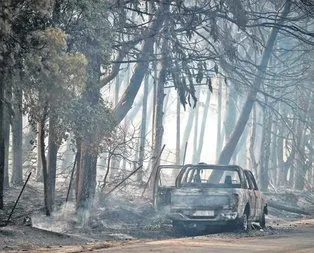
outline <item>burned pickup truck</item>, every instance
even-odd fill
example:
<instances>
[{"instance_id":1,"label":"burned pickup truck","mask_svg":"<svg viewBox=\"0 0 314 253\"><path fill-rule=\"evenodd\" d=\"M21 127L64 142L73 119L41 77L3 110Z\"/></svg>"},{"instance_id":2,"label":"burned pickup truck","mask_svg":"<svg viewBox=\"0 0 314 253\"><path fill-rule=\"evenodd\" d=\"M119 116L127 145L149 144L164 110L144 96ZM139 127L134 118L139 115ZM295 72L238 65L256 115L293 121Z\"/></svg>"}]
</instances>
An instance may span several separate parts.
<instances>
[{"instance_id":1,"label":"burned pickup truck","mask_svg":"<svg viewBox=\"0 0 314 253\"><path fill-rule=\"evenodd\" d=\"M173 225L176 230L184 230L192 228L229 225L236 226L244 231L248 230L250 226L250 222L259 222L261 227L265 227L265 216L267 213L267 204L263 195L258 189L255 179L251 171L242 169L241 167L232 165L219 165L199 164L193 165L192 164L181 166L161 166L158 168L154 191L154 205L157 210L163 210L172 221Z\"/></svg>"}]
</instances>

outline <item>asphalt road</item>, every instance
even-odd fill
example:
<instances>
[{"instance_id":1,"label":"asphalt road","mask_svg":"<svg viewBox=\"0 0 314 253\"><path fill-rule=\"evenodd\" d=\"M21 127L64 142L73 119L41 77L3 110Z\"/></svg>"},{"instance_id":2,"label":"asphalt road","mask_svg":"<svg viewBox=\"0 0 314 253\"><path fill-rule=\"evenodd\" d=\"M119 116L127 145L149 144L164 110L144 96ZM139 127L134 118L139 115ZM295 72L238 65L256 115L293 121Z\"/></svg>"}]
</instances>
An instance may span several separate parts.
<instances>
[{"instance_id":1,"label":"asphalt road","mask_svg":"<svg viewBox=\"0 0 314 253\"><path fill-rule=\"evenodd\" d=\"M314 224L310 225L305 225L300 227L294 231L291 231L279 236L250 237L227 239L221 239L206 237L206 236L191 238L187 238L138 243L132 245L120 247L104 249L96 252L111 253L126 253L124 252L133 253L141 252L168 253L214 253L234 253L238 252L245 253L257 252L292 253L314 253Z\"/></svg>"}]
</instances>

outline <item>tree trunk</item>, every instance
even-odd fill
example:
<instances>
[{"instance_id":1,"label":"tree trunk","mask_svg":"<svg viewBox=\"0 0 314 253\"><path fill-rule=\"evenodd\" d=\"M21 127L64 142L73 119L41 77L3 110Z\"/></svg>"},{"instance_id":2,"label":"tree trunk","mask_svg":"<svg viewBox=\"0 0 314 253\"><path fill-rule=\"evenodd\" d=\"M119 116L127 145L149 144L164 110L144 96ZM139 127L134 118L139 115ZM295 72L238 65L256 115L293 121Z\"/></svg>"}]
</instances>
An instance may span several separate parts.
<instances>
[{"instance_id":1,"label":"tree trunk","mask_svg":"<svg viewBox=\"0 0 314 253\"><path fill-rule=\"evenodd\" d=\"M3 209L3 200L4 194L3 196L4 184L3 186L4 181L4 177L5 157L5 143L3 131L4 121L4 90L5 86L4 81L4 75L0 69L1 73L0 71L0 209Z\"/></svg>"},{"instance_id":2,"label":"tree trunk","mask_svg":"<svg viewBox=\"0 0 314 253\"><path fill-rule=\"evenodd\" d=\"M269 168L270 182L272 182L274 186L276 184L277 165L277 150L278 146L277 139L278 134L277 131L277 126L275 121L273 121L272 124L271 142L270 145L270 160Z\"/></svg>"},{"instance_id":3,"label":"tree trunk","mask_svg":"<svg viewBox=\"0 0 314 253\"><path fill-rule=\"evenodd\" d=\"M96 181L98 149L100 141L101 136L95 136L95 134L90 131L84 135L80 141L80 153L79 168L77 182L77 200L76 207L77 209L86 210L91 206L92 202L91 202L94 197L96 184L98 183ZM101 57L96 53L95 55L95 49L100 45L96 44L91 44L87 50L87 54L88 58L86 91L83 95L85 100L91 108L95 107L99 103L101 94L100 93L101 60Z\"/></svg>"},{"instance_id":4,"label":"tree trunk","mask_svg":"<svg viewBox=\"0 0 314 253\"><path fill-rule=\"evenodd\" d=\"M264 50L261 62L258 68L257 74L254 81L253 85L249 92L241 113L236 125L233 131L229 140L225 145L219 157L218 164L227 164L229 163L233 153L242 134L250 116L251 111L254 103L256 99L257 94L260 87L263 82L266 70L273 48L275 42L277 37L278 31L278 26L275 26L271 32ZM283 23L290 10L291 5L291 1L287 1L282 12L281 16L278 21L278 25Z\"/></svg>"},{"instance_id":5,"label":"tree trunk","mask_svg":"<svg viewBox=\"0 0 314 253\"><path fill-rule=\"evenodd\" d=\"M198 143L198 137L199 129L198 131L199 115L199 103L197 103L194 111L195 115L194 120L194 129L193 146L193 153L192 162L195 163L200 162L196 160L198 155L197 156L198 149L197 151ZM198 91L198 94L200 94L200 91ZM199 86L198 89L199 90L200 90ZM199 99L199 96L198 97Z\"/></svg>"},{"instance_id":6,"label":"tree trunk","mask_svg":"<svg viewBox=\"0 0 314 253\"><path fill-rule=\"evenodd\" d=\"M268 190L269 180L269 166L270 150L271 138L272 118L268 108L265 108L264 112L263 129L262 144L260 162L260 176L259 174L260 182L260 187L262 191L266 191ZM267 102L266 105L267 107Z\"/></svg>"},{"instance_id":7,"label":"tree trunk","mask_svg":"<svg viewBox=\"0 0 314 253\"><path fill-rule=\"evenodd\" d=\"M4 117L3 128L5 151L5 155L4 174L4 189L8 189L9 187L9 155L10 137L10 117L11 117L5 105L4 110Z\"/></svg>"},{"instance_id":8,"label":"tree trunk","mask_svg":"<svg viewBox=\"0 0 314 253\"><path fill-rule=\"evenodd\" d=\"M207 91L206 101L205 101L203 114L202 119L201 127L199 135L199 140L197 148L197 154L196 161L200 161L204 141L204 137L205 131L207 124L208 110L209 112L211 94L210 91Z\"/></svg>"},{"instance_id":9,"label":"tree trunk","mask_svg":"<svg viewBox=\"0 0 314 253\"><path fill-rule=\"evenodd\" d=\"M147 72L149 64L149 60L153 52L153 49L155 38L160 30L164 21L165 15L169 10L170 1L166 0L161 1L160 9L157 11L156 16L150 28L151 32L147 37L144 42L140 57L139 56L138 62L135 67L134 72L131 78L128 86L121 98L117 106L113 109L113 114L117 125L123 120L125 116L131 108L135 98L140 88L142 81L144 77Z\"/></svg>"},{"instance_id":10,"label":"tree trunk","mask_svg":"<svg viewBox=\"0 0 314 253\"><path fill-rule=\"evenodd\" d=\"M310 169L310 165L309 162L306 162L306 140L305 142L307 131L308 131L308 127L306 122L311 122L311 116L309 116L311 112L311 105L314 101L313 94L310 94L309 99L307 103L303 99L307 96L306 92L302 91L301 90L301 94L296 93L300 106L303 102L307 108L301 112L298 108L297 117L299 118L299 122L298 127L296 132L297 136L296 141L297 148L296 159L296 164L295 169L296 167L295 189L299 190L303 190L305 185L305 177L308 169Z\"/></svg>"},{"instance_id":11,"label":"tree trunk","mask_svg":"<svg viewBox=\"0 0 314 253\"><path fill-rule=\"evenodd\" d=\"M154 121L155 123L155 135L153 145L152 166L156 166L152 168L152 175L150 183L150 189L152 189L153 182L155 181L156 173L156 169L160 162L160 159L158 159L159 154L161 150L162 144L162 140L164 131L163 124L163 117L164 113L163 111L165 94L164 91L164 87L166 80L166 76L168 68L169 63L168 54L168 42L166 38L164 38L162 49L162 55L161 68L158 79L157 94L156 103L155 108L156 106L156 117Z\"/></svg>"},{"instance_id":12,"label":"tree trunk","mask_svg":"<svg viewBox=\"0 0 314 253\"><path fill-rule=\"evenodd\" d=\"M12 125L12 131L13 153L13 163L12 176L11 183L14 185L22 185L23 183L23 161L22 157L23 157L22 143L23 135L22 114L22 92L19 88L18 90L15 90L14 95L15 101L14 112L15 114L13 118Z\"/></svg>"},{"instance_id":13,"label":"tree trunk","mask_svg":"<svg viewBox=\"0 0 314 253\"><path fill-rule=\"evenodd\" d=\"M188 106L189 113L186 125L184 129L183 137L181 141L180 154L181 152L180 156L183 157L185 149L186 144L189 140L189 139L191 132L194 120L195 115L194 110L193 108L189 107Z\"/></svg>"},{"instance_id":14,"label":"tree trunk","mask_svg":"<svg viewBox=\"0 0 314 253\"><path fill-rule=\"evenodd\" d=\"M91 202L94 196L96 184L96 176L97 158L97 154L93 152L93 146L91 146L90 142L85 140L81 146L81 156L78 176L77 197L77 209L87 209L91 206Z\"/></svg>"},{"instance_id":15,"label":"tree trunk","mask_svg":"<svg viewBox=\"0 0 314 253\"><path fill-rule=\"evenodd\" d=\"M41 128L39 133L40 135L40 139L41 143L40 144L40 148L42 164L43 173L44 189L44 197L45 211L47 216L50 216L52 211L52 202L51 195L49 192L49 177L48 173L46 157L45 152L45 124L47 116L47 105L45 105L43 114L42 119L40 123Z\"/></svg>"},{"instance_id":16,"label":"tree trunk","mask_svg":"<svg viewBox=\"0 0 314 253\"><path fill-rule=\"evenodd\" d=\"M285 174L284 161L284 137L283 139L284 134L284 130L283 128L284 126L282 122L279 122L277 123L278 127L277 146L277 153L276 151L277 157L277 164L278 162L277 169L277 183L276 181L277 186L285 186L286 182ZM283 114L282 105L280 102L279 107L279 111L282 116Z\"/></svg>"},{"instance_id":17,"label":"tree trunk","mask_svg":"<svg viewBox=\"0 0 314 253\"><path fill-rule=\"evenodd\" d=\"M36 177L36 181L41 182L43 182L43 173L42 166L41 149L41 142L42 144L41 136L40 132L41 132L42 127L40 122L37 122L37 160Z\"/></svg>"},{"instance_id":18,"label":"tree trunk","mask_svg":"<svg viewBox=\"0 0 314 253\"><path fill-rule=\"evenodd\" d=\"M142 110L141 123L140 136L139 155L138 160L139 166L143 165L145 152L146 133L147 117L147 104L148 90L148 86L149 76L147 75L144 82L144 86ZM140 184L143 180L143 167L138 171L137 176L137 180Z\"/></svg>"},{"instance_id":19,"label":"tree trunk","mask_svg":"<svg viewBox=\"0 0 314 253\"><path fill-rule=\"evenodd\" d=\"M217 129L216 148L216 159L218 159L223 144L222 133L222 129L221 125L222 121L222 84L219 78L218 81L218 89L217 100L218 98L217 107Z\"/></svg>"},{"instance_id":20,"label":"tree trunk","mask_svg":"<svg viewBox=\"0 0 314 253\"><path fill-rule=\"evenodd\" d=\"M78 189L80 174L79 176L80 169L81 153L81 143L80 139L78 139L76 140L77 154L77 159L75 171L75 196L76 202L78 199Z\"/></svg>"},{"instance_id":21,"label":"tree trunk","mask_svg":"<svg viewBox=\"0 0 314 253\"><path fill-rule=\"evenodd\" d=\"M181 105L179 95L177 95L176 112L176 164L180 164L181 163L180 154L180 136L181 128L180 111Z\"/></svg>"},{"instance_id":22,"label":"tree trunk","mask_svg":"<svg viewBox=\"0 0 314 253\"><path fill-rule=\"evenodd\" d=\"M52 114L51 115L49 119L49 123L48 150L48 164L49 184L49 191L50 197L52 200L52 208L54 207L55 197L56 176L57 162L57 154L59 147L57 143L57 138L55 128L56 117Z\"/></svg>"},{"instance_id":23,"label":"tree trunk","mask_svg":"<svg viewBox=\"0 0 314 253\"><path fill-rule=\"evenodd\" d=\"M110 175L110 181L113 181L115 178L119 173L118 169L120 168L121 157L113 155L111 161L110 166L111 166L109 171L110 171L109 177ZM116 88L121 86L120 79L120 75L118 74L115 80L115 95L114 106L118 106L117 105L119 101L119 90L120 89ZM129 80L130 70L130 65L128 64L127 76L127 80ZM124 122L125 123L126 121L126 117ZM127 129L126 127L125 130Z\"/></svg>"},{"instance_id":24,"label":"tree trunk","mask_svg":"<svg viewBox=\"0 0 314 253\"><path fill-rule=\"evenodd\" d=\"M258 165L256 161L255 154L255 150L256 132L257 119L256 116L256 104L253 109L252 119L251 124L251 133L249 143L249 157L248 161L249 161L248 165L248 169L252 170L252 173L253 171L255 177L257 178L258 174L257 167Z\"/></svg>"}]
</instances>

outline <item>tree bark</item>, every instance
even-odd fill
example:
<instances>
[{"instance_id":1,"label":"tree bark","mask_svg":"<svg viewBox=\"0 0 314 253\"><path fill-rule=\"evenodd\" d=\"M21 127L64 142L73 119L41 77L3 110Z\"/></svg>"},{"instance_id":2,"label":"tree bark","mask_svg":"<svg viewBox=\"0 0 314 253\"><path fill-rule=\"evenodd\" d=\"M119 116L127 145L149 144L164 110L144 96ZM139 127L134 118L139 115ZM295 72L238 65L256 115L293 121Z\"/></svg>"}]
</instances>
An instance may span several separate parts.
<instances>
[{"instance_id":1,"label":"tree bark","mask_svg":"<svg viewBox=\"0 0 314 253\"><path fill-rule=\"evenodd\" d=\"M43 112L42 119L40 123L40 133L39 131L40 137L40 141L41 141L40 145L40 149L42 161L43 176L44 186L44 197L45 211L47 216L50 216L52 211L52 203L51 194L49 194L49 177L48 173L46 157L45 152L45 124L47 116L47 105L45 105Z\"/></svg>"},{"instance_id":2,"label":"tree bark","mask_svg":"<svg viewBox=\"0 0 314 253\"><path fill-rule=\"evenodd\" d=\"M13 118L12 125L12 131L13 153L13 166L11 183L14 185L22 185L23 183L23 161L22 157L23 157L22 143L23 135L22 114L22 90L18 89L17 88L14 92L15 104L15 108L14 112L15 114Z\"/></svg>"},{"instance_id":3,"label":"tree bark","mask_svg":"<svg viewBox=\"0 0 314 253\"><path fill-rule=\"evenodd\" d=\"M41 142L42 144L41 136L40 132L42 127L40 122L37 122L37 160L36 177L36 181L41 182L43 182L43 173L42 166L41 149Z\"/></svg>"},{"instance_id":4,"label":"tree bark","mask_svg":"<svg viewBox=\"0 0 314 253\"><path fill-rule=\"evenodd\" d=\"M77 209L86 210L91 206L95 191L96 183L97 164L98 150L100 140L100 136L95 136L93 132L88 132L82 138L79 143L80 145L79 168L77 182L77 200L76 207ZM88 59L87 74L87 79L86 90L84 94L83 93L83 98L86 102L92 108L96 106L99 103L101 94L100 93L101 60L101 57L93 51L98 47L97 42L95 45L91 44L87 50Z\"/></svg>"},{"instance_id":5,"label":"tree bark","mask_svg":"<svg viewBox=\"0 0 314 253\"><path fill-rule=\"evenodd\" d=\"M177 95L176 113L176 164L180 164L181 163L180 154L180 142L181 128L180 111L181 105L179 95Z\"/></svg>"},{"instance_id":6,"label":"tree bark","mask_svg":"<svg viewBox=\"0 0 314 253\"><path fill-rule=\"evenodd\" d=\"M222 129L221 125L222 121L222 85L220 80L218 78L218 89L217 100L218 98L217 107L217 129L216 148L216 159L218 159L220 154L223 143L222 136Z\"/></svg>"},{"instance_id":7,"label":"tree bark","mask_svg":"<svg viewBox=\"0 0 314 253\"><path fill-rule=\"evenodd\" d=\"M3 128L5 150L5 154L4 173L4 180L3 185L4 183L4 189L8 189L9 187L9 154L10 136L10 117L11 117L5 105L4 110L4 117Z\"/></svg>"},{"instance_id":8,"label":"tree bark","mask_svg":"<svg viewBox=\"0 0 314 253\"><path fill-rule=\"evenodd\" d=\"M256 110L256 104L253 109L252 119L251 124L251 132L249 146L249 162L248 169L252 170L252 171L257 179L258 176L258 172L257 168L258 164L256 161L255 154L255 150L256 132L257 119Z\"/></svg>"},{"instance_id":9,"label":"tree bark","mask_svg":"<svg viewBox=\"0 0 314 253\"><path fill-rule=\"evenodd\" d=\"M196 160L198 155L197 154L198 151L196 147L198 147L198 137L199 129L198 131L199 115L199 103L197 103L194 112L195 115L194 120L194 124L193 128L194 132L193 143L193 151L192 162L195 163L200 162ZM200 89L198 86L198 90L201 90ZM201 93L198 91L198 95L199 94Z\"/></svg>"},{"instance_id":10,"label":"tree bark","mask_svg":"<svg viewBox=\"0 0 314 253\"><path fill-rule=\"evenodd\" d=\"M277 147L278 149L277 136L278 135L277 126L275 120L272 120L272 129L270 147L270 159L269 168L270 182L272 182L274 186L276 184L277 165Z\"/></svg>"},{"instance_id":11,"label":"tree bark","mask_svg":"<svg viewBox=\"0 0 314 253\"><path fill-rule=\"evenodd\" d=\"M159 155L162 145L162 140L164 131L163 124L163 117L164 113L163 111L165 94L164 91L164 86L166 81L166 77L169 64L167 55L168 53L168 42L167 38L164 38L162 49L162 54L161 69L159 73L157 91L157 95L155 107L156 107L156 117L154 121L155 123L155 133L153 145L152 168L152 176L150 182L150 188L152 189L153 182L155 181L156 173L156 169L160 162Z\"/></svg>"},{"instance_id":12,"label":"tree bark","mask_svg":"<svg viewBox=\"0 0 314 253\"><path fill-rule=\"evenodd\" d=\"M139 166L143 165L145 152L146 133L147 117L147 106L148 88L148 84L149 78L147 75L144 82L144 86L142 110L141 123L140 136L139 155L138 160ZM143 167L138 171L137 176L137 181L141 183L143 180Z\"/></svg>"},{"instance_id":13,"label":"tree bark","mask_svg":"<svg viewBox=\"0 0 314 253\"><path fill-rule=\"evenodd\" d=\"M268 190L269 180L269 164L270 152L271 136L272 122L272 118L269 112L269 111L268 107L264 111L263 129L262 144L260 162L260 173L259 177L260 181L260 187L262 191L266 191ZM266 105L267 106L267 102Z\"/></svg>"},{"instance_id":14,"label":"tree bark","mask_svg":"<svg viewBox=\"0 0 314 253\"><path fill-rule=\"evenodd\" d=\"M266 70L273 48L274 44L276 40L279 28L277 26L272 29L263 53L261 62L258 68L257 74L254 81L253 85L249 92L241 113L236 125L233 131L229 140L225 145L219 157L218 162L220 164L227 164L229 163L233 153L242 134L247 123L254 103L256 99L257 94L260 87L263 82ZM288 14L290 10L291 5L291 1L287 1L285 5L281 15L278 21L279 25L283 23Z\"/></svg>"},{"instance_id":15,"label":"tree bark","mask_svg":"<svg viewBox=\"0 0 314 253\"><path fill-rule=\"evenodd\" d=\"M89 142L85 140L86 142L81 145L81 153L79 171L78 175L79 175L77 182L78 182L77 191L77 209L83 209L85 210L89 208L92 203L91 202L94 196L96 183L96 176L97 154L93 150L93 146L91 146Z\"/></svg>"},{"instance_id":16,"label":"tree bark","mask_svg":"<svg viewBox=\"0 0 314 253\"><path fill-rule=\"evenodd\" d=\"M81 153L81 143L80 139L78 139L76 140L77 154L77 161L75 171L75 196L76 202L78 199L78 189L80 174L79 176L80 169Z\"/></svg>"},{"instance_id":17,"label":"tree bark","mask_svg":"<svg viewBox=\"0 0 314 253\"><path fill-rule=\"evenodd\" d=\"M55 117L52 112L49 119L49 123L48 150L48 164L49 184L49 191L50 197L52 201L52 208L54 207L55 197L56 176L57 162L57 154L59 147L57 143L57 138L55 128L56 117Z\"/></svg>"},{"instance_id":18,"label":"tree bark","mask_svg":"<svg viewBox=\"0 0 314 253\"><path fill-rule=\"evenodd\" d=\"M285 186L286 182L285 174L284 161L284 149L283 151L284 144L284 140L283 135L284 137L283 123L279 122L278 123L277 122L278 126L277 147L277 153L276 151L277 157L277 164L278 162L277 171L277 177L276 175L277 180L276 182L277 186ZM279 107L279 111L282 115L283 111L282 108L282 104L280 102Z\"/></svg>"},{"instance_id":19,"label":"tree bark","mask_svg":"<svg viewBox=\"0 0 314 253\"><path fill-rule=\"evenodd\" d=\"M4 180L4 176L5 158L5 143L3 131L4 119L4 91L5 87L4 80L4 75L0 69L0 209L3 209L3 202L4 194L3 196L4 184L3 186Z\"/></svg>"}]
</instances>

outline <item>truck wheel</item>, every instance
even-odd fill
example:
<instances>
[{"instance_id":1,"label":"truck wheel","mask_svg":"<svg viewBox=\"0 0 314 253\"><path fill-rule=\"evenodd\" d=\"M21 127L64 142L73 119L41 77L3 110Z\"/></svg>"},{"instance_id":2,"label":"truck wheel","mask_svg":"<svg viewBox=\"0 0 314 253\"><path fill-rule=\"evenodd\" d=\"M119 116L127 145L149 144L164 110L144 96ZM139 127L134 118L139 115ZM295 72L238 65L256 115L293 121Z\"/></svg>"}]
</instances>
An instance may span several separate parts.
<instances>
[{"instance_id":1,"label":"truck wheel","mask_svg":"<svg viewBox=\"0 0 314 253\"><path fill-rule=\"evenodd\" d=\"M248 218L248 216L247 212L243 212L245 213L243 214L242 218L239 219L238 228L242 231L247 232L249 230L250 226Z\"/></svg>"},{"instance_id":2,"label":"truck wheel","mask_svg":"<svg viewBox=\"0 0 314 253\"><path fill-rule=\"evenodd\" d=\"M261 228L266 228L266 221L265 214L264 210L261 218L260 219L260 223L259 221Z\"/></svg>"}]
</instances>

